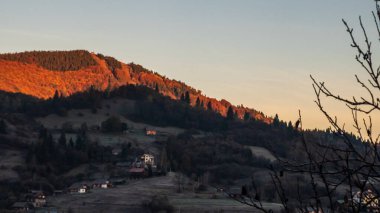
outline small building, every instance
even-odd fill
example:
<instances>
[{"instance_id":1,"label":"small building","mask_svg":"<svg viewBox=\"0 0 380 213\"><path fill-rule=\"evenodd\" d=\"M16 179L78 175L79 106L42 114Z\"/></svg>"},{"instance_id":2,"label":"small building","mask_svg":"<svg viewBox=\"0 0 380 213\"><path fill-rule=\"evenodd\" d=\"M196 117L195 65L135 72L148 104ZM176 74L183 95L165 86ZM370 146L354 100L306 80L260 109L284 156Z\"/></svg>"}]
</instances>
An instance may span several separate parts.
<instances>
[{"instance_id":1,"label":"small building","mask_svg":"<svg viewBox=\"0 0 380 213\"><path fill-rule=\"evenodd\" d=\"M153 136L157 135L157 131L152 129L145 128L145 132L147 136Z\"/></svg>"},{"instance_id":2,"label":"small building","mask_svg":"<svg viewBox=\"0 0 380 213\"><path fill-rule=\"evenodd\" d=\"M111 188L112 186L112 184L110 183L111 182L105 179L98 179L94 181L93 181L91 185L92 188L100 188L104 189Z\"/></svg>"},{"instance_id":3,"label":"small building","mask_svg":"<svg viewBox=\"0 0 380 213\"><path fill-rule=\"evenodd\" d=\"M79 193L87 193L88 191L88 189L86 188L80 188L78 192Z\"/></svg>"},{"instance_id":4,"label":"small building","mask_svg":"<svg viewBox=\"0 0 380 213\"><path fill-rule=\"evenodd\" d=\"M34 199L33 206L37 208L38 207L44 207L46 204L46 197L44 193L42 192L40 192L34 195Z\"/></svg>"},{"instance_id":5,"label":"small building","mask_svg":"<svg viewBox=\"0 0 380 213\"><path fill-rule=\"evenodd\" d=\"M89 190L89 184L85 182L81 182L79 183L75 183L69 187L68 191L70 192L68 193L78 193L82 194L83 193L87 193Z\"/></svg>"},{"instance_id":6,"label":"small building","mask_svg":"<svg viewBox=\"0 0 380 213\"><path fill-rule=\"evenodd\" d=\"M37 190L31 190L31 193L25 195L25 200L33 205L33 207L44 207L46 204L46 198L45 194L41 191Z\"/></svg>"},{"instance_id":7,"label":"small building","mask_svg":"<svg viewBox=\"0 0 380 213\"><path fill-rule=\"evenodd\" d=\"M150 154L145 154L141 156L141 160L143 161L145 165L151 165L151 166L155 165L154 158L154 156Z\"/></svg>"}]
</instances>

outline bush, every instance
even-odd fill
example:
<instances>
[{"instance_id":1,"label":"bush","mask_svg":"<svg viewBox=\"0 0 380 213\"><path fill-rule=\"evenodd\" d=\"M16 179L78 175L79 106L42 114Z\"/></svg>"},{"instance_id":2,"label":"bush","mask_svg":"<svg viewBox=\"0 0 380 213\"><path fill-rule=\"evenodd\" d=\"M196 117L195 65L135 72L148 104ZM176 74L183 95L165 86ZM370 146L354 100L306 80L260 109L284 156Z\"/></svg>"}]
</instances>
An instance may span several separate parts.
<instances>
[{"instance_id":1,"label":"bush","mask_svg":"<svg viewBox=\"0 0 380 213\"><path fill-rule=\"evenodd\" d=\"M119 118L114 116L111 116L106 120L101 123L101 128L103 132L119 132L123 131L124 124L123 126L123 124Z\"/></svg>"}]
</instances>

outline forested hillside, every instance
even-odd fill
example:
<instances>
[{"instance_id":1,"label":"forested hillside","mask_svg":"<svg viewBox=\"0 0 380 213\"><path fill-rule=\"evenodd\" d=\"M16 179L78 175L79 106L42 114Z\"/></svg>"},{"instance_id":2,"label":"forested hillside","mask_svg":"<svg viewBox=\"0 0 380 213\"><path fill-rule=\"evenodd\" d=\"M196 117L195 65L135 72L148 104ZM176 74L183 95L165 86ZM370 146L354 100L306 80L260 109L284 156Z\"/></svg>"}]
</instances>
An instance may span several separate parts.
<instances>
[{"instance_id":1,"label":"forested hillside","mask_svg":"<svg viewBox=\"0 0 380 213\"><path fill-rule=\"evenodd\" d=\"M210 110L217 112L223 116L227 116L229 110L234 112L234 116L241 119L245 117L250 117L270 123L271 119L264 115L262 112L242 106L235 106L225 100L218 100L206 96L199 90L193 88L180 81L173 80L147 69L140 65L133 63L125 64L112 57L100 54L96 54L83 50L75 50L73 51L37 51L18 53L4 54L0 54L0 90L13 93L20 93L44 99L52 98L57 91L59 95L67 96L93 88L100 91L111 90L128 84L145 86L175 100L181 100L186 101L189 105Z\"/></svg>"}]
</instances>

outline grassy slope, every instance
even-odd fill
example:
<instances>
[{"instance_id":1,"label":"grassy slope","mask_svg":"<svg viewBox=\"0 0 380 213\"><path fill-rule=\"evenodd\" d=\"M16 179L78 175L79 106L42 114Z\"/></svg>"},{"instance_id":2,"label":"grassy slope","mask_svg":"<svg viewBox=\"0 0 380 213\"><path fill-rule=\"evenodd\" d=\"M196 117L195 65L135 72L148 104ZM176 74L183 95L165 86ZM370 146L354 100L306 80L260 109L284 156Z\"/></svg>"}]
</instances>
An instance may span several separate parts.
<instances>
[{"instance_id":1,"label":"grassy slope","mask_svg":"<svg viewBox=\"0 0 380 213\"><path fill-rule=\"evenodd\" d=\"M153 195L166 195L169 199L170 203L174 206L176 211L187 212L212 212L216 211L231 212L256 212L255 210L230 199L229 199L222 193L216 193L215 189L211 188L206 192L198 194L193 193L189 188L182 193L177 193L176 191L177 187L174 173L169 173L167 176L157 177L139 180L131 180L129 184L118 186L117 188L93 190L89 193L80 195L72 195L68 194L51 198L51 203L56 206L64 209L70 206L81 212L93 212L94 208L101 212L115 212L115 213L128 211L129 212L140 210L142 202L150 200ZM279 204L271 203L264 203L265 206L270 206L275 209L279 209Z\"/></svg>"}]
</instances>

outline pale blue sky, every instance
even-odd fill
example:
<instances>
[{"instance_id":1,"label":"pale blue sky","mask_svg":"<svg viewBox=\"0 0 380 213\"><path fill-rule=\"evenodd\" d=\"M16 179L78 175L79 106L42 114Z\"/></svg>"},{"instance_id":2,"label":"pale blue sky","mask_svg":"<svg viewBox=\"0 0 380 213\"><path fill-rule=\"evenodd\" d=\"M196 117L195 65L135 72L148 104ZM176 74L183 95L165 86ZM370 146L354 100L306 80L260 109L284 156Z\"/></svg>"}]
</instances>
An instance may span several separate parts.
<instances>
[{"instance_id":1,"label":"pale blue sky","mask_svg":"<svg viewBox=\"0 0 380 213\"><path fill-rule=\"evenodd\" d=\"M325 127L326 123L316 108L313 102L314 97L309 76L311 74L329 83L344 94L354 91L353 73L362 71L354 61L354 50L349 47L349 39L340 18L346 18L354 27L358 28L358 15L362 15L366 25L373 26L371 12L374 8L374 2L370 0L271 0L182 0L121 1L67 0L62 1L44 0L23 1L15 0L0 0L0 52L13 52L29 50L57 50L84 49L112 56L124 62L135 62L169 77L185 82L211 97L224 98L234 103L252 107L271 115L278 113L282 119L295 120L299 109L303 111L305 124L309 127ZM344 117L348 114L341 113L339 107L332 105L328 108Z\"/></svg>"}]
</instances>

